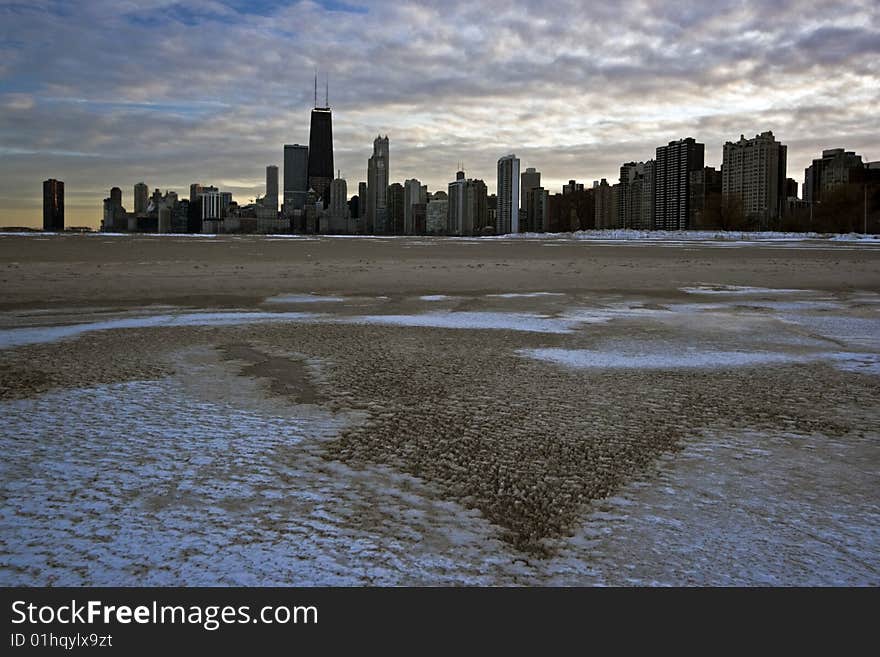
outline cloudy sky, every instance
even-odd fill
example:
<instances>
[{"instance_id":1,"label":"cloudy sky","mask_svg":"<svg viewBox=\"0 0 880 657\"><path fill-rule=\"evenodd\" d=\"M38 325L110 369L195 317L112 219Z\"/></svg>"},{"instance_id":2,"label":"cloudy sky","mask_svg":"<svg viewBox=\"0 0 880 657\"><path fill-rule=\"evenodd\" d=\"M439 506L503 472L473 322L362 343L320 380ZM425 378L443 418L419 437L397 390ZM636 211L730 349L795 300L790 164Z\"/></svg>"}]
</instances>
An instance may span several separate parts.
<instances>
[{"instance_id":1,"label":"cloudy sky","mask_svg":"<svg viewBox=\"0 0 880 657\"><path fill-rule=\"evenodd\" d=\"M706 165L720 165L722 142L770 129L789 147L788 174L802 183L804 166L824 148L843 147L880 161L880 3L875 0L705 0L695 3L636 0L605 2L512 2L443 0L413 3L379 0L0 0L0 225L40 225L42 180L51 176L66 181L67 225L99 225L102 200L113 185L122 187L124 205L132 210L132 185L139 181L186 195L192 181L218 185L243 203L263 193L265 165L281 165L283 143L307 143L315 67L329 75L336 163L352 190L363 179L376 133L390 135L392 181L416 176L432 189L445 188L461 160L469 176L484 178L494 191L496 158L512 151L543 173L544 186L557 192L565 180L615 179L621 162L650 159L658 145L690 135L706 144Z\"/></svg>"}]
</instances>

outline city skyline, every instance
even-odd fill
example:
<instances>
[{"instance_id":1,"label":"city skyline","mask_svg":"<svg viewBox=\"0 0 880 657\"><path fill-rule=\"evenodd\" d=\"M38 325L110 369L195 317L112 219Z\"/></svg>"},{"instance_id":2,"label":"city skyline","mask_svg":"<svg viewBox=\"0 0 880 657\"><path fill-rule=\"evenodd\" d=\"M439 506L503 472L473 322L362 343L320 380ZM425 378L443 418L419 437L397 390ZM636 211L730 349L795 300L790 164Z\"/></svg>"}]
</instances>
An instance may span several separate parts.
<instances>
[{"instance_id":1,"label":"city skyline","mask_svg":"<svg viewBox=\"0 0 880 657\"><path fill-rule=\"evenodd\" d=\"M174 2L155 0L123 5L96 0L71 11L54 2L1 6L4 62L0 67L0 210L3 225L40 226L42 213L41 180L53 178L65 181L65 224L98 226L108 188L122 187L127 208L133 183L184 193L193 182L216 185L244 203L265 193L266 165L282 166L283 144L308 143L315 68L329 76L335 163L352 194L367 177L366 164L376 134L390 135L395 158L389 183L418 179L432 191L445 190L462 160L468 178L483 179L493 188L498 157L515 151L523 166L541 171L543 187L555 193L570 179L616 181L621 163L651 160L657 147L690 136L705 145L705 165L720 168L723 144L771 130L788 148L787 175L802 184L805 170L824 150L841 147L880 160L880 75L871 68L880 52L880 10L873 2L841 2L812 22L809 2L707 3L695 10L652 2L633 6L554 6L553 13L526 2L498 9L454 3L397 6L390 3ZM49 40L57 44L52 52L38 49ZM384 31L364 29L373 23L385 25ZM404 41L394 35L403 30L413 33ZM254 48L239 47L246 34Z\"/></svg>"}]
</instances>

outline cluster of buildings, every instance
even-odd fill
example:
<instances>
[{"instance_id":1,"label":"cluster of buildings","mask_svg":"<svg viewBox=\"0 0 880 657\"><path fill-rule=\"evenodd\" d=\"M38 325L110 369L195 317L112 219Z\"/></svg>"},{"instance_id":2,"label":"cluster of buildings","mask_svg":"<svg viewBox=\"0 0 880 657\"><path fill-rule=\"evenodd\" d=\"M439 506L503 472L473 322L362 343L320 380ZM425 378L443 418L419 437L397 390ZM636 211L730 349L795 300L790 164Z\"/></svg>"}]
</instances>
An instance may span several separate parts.
<instances>
[{"instance_id":1,"label":"cluster of buildings","mask_svg":"<svg viewBox=\"0 0 880 657\"><path fill-rule=\"evenodd\" d=\"M417 179L391 183L389 136L377 135L367 165L367 180L359 183L352 197L346 181L334 168L331 110L327 101L318 107L316 84L315 106L311 112L309 145L289 144L283 148L283 178L274 164L266 167L265 195L246 205L236 203L231 193L210 185L191 184L189 198L180 198L174 191L152 191L142 181L134 185L132 210L123 207L121 188L114 187L103 203L102 230L111 232L236 233L312 233L401 235L481 235L614 228L653 230L715 229L818 229L803 218L813 219L813 207L840 208L841 190L864 189L863 211L867 230L868 190L870 185L874 210L880 209L880 162L865 162L855 153L841 149L827 150L806 169L802 198L798 198L798 183L787 176L787 149L770 131L724 144L720 170L705 166L705 145L689 137L657 147L653 159L621 164L617 183L603 179L588 185L571 180L553 195L541 183L541 173L531 166L521 171L520 160L513 153L498 159L495 193L491 194L484 180L468 178L460 169L445 190L431 191ZM44 182L44 230L63 230L64 185L58 180Z\"/></svg>"}]
</instances>

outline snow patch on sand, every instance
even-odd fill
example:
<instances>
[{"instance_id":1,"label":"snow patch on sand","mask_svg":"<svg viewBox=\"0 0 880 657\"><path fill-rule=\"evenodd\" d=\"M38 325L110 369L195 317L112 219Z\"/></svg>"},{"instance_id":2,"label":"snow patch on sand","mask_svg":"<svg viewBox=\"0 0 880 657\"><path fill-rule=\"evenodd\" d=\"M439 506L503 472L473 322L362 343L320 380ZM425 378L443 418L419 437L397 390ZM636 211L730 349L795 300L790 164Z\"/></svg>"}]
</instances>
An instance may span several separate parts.
<instances>
[{"instance_id":1,"label":"snow patch on sand","mask_svg":"<svg viewBox=\"0 0 880 657\"><path fill-rule=\"evenodd\" d=\"M265 299L264 303L290 304L307 303L323 303L342 302L346 300L344 297L332 296L324 296L309 294L280 294Z\"/></svg>"},{"instance_id":2,"label":"snow patch on sand","mask_svg":"<svg viewBox=\"0 0 880 657\"><path fill-rule=\"evenodd\" d=\"M577 368L612 369L662 369L739 367L765 365L769 364L802 362L809 359L798 355L776 352L746 351L700 350L674 352L666 351L661 343L654 346L657 350L653 353L640 349L625 350L613 349L601 350L550 348L530 349L520 350L518 353L534 359L548 361L560 365Z\"/></svg>"},{"instance_id":3,"label":"snow patch on sand","mask_svg":"<svg viewBox=\"0 0 880 657\"><path fill-rule=\"evenodd\" d=\"M809 293L809 290L795 289L781 289L761 287L739 286L736 285L706 284L697 286L678 288L683 292L690 294L697 294L752 295L777 294L790 294Z\"/></svg>"},{"instance_id":4,"label":"snow patch on sand","mask_svg":"<svg viewBox=\"0 0 880 657\"><path fill-rule=\"evenodd\" d=\"M289 321L302 321L318 318L318 314L294 312L195 312L173 315L166 314L137 317L129 317L70 325L15 328L0 330L0 349L16 347L25 345L50 342L79 336L87 332L121 329L191 326L227 326L251 323Z\"/></svg>"},{"instance_id":5,"label":"snow patch on sand","mask_svg":"<svg viewBox=\"0 0 880 657\"><path fill-rule=\"evenodd\" d=\"M374 315L350 317L340 321L357 324L368 324L455 329L489 329L547 333L569 333L577 328L581 321L549 317L545 315L522 313L480 312L430 312L421 314L407 315Z\"/></svg>"},{"instance_id":6,"label":"snow patch on sand","mask_svg":"<svg viewBox=\"0 0 880 657\"><path fill-rule=\"evenodd\" d=\"M500 298L535 298L542 297L565 296L564 293L552 292L530 292L526 293L508 293L488 294L487 297Z\"/></svg>"}]
</instances>

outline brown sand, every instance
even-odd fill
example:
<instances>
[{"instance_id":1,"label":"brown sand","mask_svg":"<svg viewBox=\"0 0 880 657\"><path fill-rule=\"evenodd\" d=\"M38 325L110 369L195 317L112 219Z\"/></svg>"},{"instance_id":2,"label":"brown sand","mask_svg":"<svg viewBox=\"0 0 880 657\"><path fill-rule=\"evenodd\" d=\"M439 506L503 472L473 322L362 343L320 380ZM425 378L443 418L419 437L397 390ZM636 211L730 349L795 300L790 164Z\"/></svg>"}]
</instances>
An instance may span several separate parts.
<instances>
[{"instance_id":1,"label":"brown sand","mask_svg":"<svg viewBox=\"0 0 880 657\"><path fill-rule=\"evenodd\" d=\"M556 290L569 291L658 292L703 282L766 287L830 290L880 289L880 245L855 249L828 241L808 243L809 249L767 243L751 247L711 247L697 243L681 246L565 241L515 240L468 241L425 239L268 239L256 237L201 237L68 235L45 237L0 235L1 309L70 305L171 303L206 307L250 304L273 294L296 291L364 295L404 295Z\"/></svg>"},{"instance_id":2,"label":"brown sand","mask_svg":"<svg viewBox=\"0 0 880 657\"><path fill-rule=\"evenodd\" d=\"M179 366L173 354L184 348L207 344L241 366L240 374L265 381L267 395L339 409L367 411L369 418L327 444L323 457L349 464L386 464L430 482L447 497L482 512L514 547L541 555L553 551L591 500L605 497L695 432L712 428L751 428L839 436L876 427L877 378L814 364L698 370L573 370L521 357L518 349L555 347L588 348L622 336L672 341L696 335L716 346L741 345L725 326L677 326L624 319L573 334L327 324L145 329L89 333L71 342L30 345L0 352L0 397L26 397L51 388L161 377ZM31 237L0 237L0 267L4 273L2 309L9 312L8 325L38 323L27 309L87 306L125 308L164 303L209 308L252 306L277 293L345 294L346 303L309 304L306 311L403 313L427 309L419 294L461 295L443 306L455 311L513 309L555 315L574 297L639 297L648 309L688 298L677 288L705 283L821 290L846 303L852 290L880 291L880 248L814 242L801 248L771 245L741 247L602 244L568 242L333 239L185 238L65 236L42 240ZM570 297L494 301L482 295L516 291L564 291ZM771 336L789 329L752 313L742 326ZM864 313L853 299L849 314ZM835 336L809 335L833 343Z\"/></svg>"}]
</instances>

